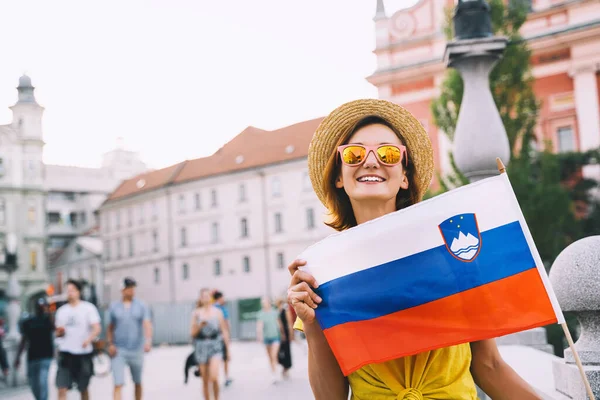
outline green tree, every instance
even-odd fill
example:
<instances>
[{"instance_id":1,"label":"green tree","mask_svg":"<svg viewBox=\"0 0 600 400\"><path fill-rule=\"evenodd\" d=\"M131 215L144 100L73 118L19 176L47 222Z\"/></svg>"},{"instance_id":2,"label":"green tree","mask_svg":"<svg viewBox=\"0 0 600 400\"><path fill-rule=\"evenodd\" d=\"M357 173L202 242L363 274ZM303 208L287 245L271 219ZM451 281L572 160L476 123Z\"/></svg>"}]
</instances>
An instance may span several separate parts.
<instances>
[{"instance_id":1,"label":"green tree","mask_svg":"<svg viewBox=\"0 0 600 400\"><path fill-rule=\"evenodd\" d=\"M600 207L590 195L589 189L599 183L595 181L581 178L581 166L597 162L600 158L598 151L582 153L553 154L545 143L542 150L537 150L534 131L537 121L540 104L533 91L533 78L530 65L531 53L519 32L527 17L529 6L525 1L511 1L508 5L502 0L490 0L492 26L494 34L508 37L508 45L503 57L490 74L490 88L507 133L511 152L511 161L507 171L519 203L545 265L548 270L557 255L569 244L583 236L600 233ZM463 81L457 70L449 69L442 85L440 96L430 104L435 123L452 141L463 94ZM469 183L457 167L450 152L452 172L445 176L437 175L442 192ZM562 355L563 348L562 333L557 325L548 328L548 341L555 345L556 353ZM449 40L453 35L451 20L452 10L447 10L446 34ZM569 327L573 326L573 320L569 318ZM577 206L584 212L577 213Z\"/></svg>"}]
</instances>

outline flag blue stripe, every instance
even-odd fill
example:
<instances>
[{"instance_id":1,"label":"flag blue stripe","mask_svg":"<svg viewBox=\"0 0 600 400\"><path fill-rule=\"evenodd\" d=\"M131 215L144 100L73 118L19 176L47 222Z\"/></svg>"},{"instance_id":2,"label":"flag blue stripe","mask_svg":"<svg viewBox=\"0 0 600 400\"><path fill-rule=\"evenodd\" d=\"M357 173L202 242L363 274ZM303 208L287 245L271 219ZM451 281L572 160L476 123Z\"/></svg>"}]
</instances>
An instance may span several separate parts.
<instances>
[{"instance_id":1,"label":"flag blue stripe","mask_svg":"<svg viewBox=\"0 0 600 400\"><path fill-rule=\"evenodd\" d=\"M322 328L326 329L342 323L372 319L417 306L511 276L536 267L534 260L519 222L517 221L481 233L481 247L479 255L471 262L460 261L450 254L445 245L338 278L321 285L316 292L320 295L323 301L316 310L316 316ZM354 251L369 251L368 245Z\"/></svg>"}]
</instances>

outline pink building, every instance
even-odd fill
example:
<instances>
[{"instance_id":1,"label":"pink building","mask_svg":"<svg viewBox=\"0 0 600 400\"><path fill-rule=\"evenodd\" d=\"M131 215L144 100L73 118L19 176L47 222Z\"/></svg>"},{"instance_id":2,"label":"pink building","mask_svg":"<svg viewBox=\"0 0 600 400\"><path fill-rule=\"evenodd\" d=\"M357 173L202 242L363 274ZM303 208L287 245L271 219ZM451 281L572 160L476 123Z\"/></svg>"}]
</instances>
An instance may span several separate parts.
<instances>
[{"instance_id":1,"label":"pink building","mask_svg":"<svg viewBox=\"0 0 600 400\"><path fill-rule=\"evenodd\" d=\"M538 121L537 134L540 139L552 141L555 151L584 150L600 147L599 71L600 65L600 2L593 0L533 0L532 11L521 31L532 51L533 74L536 79L534 90L542 105ZM449 144L444 133L435 128L429 106L432 99L439 95L439 88L447 70L443 58L446 42L442 29L445 19L444 8L454 6L453 0L422 0L412 7L387 15L382 0L377 0L377 10L375 18L377 70L366 79L378 88L379 98L390 100L405 106L421 121L430 134L436 154L436 164L445 172L448 167L447 152Z\"/></svg>"}]
</instances>

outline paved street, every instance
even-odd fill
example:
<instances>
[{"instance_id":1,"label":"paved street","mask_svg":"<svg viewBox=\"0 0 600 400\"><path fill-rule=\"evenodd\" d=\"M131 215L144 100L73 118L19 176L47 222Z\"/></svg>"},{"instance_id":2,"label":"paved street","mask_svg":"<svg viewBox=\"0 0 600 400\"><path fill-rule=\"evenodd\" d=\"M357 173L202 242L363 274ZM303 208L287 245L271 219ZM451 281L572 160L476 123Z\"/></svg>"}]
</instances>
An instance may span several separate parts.
<instances>
[{"instance_id":1,"label":"paved street","mask_svg":"<svg viewBox=\"0 0 600 400\"><path fill-rule=\"evenodd\" d=\"M296 400L313 398L307 381L307 358L300 346L292 346L294 367L291 372L291 379L274 386L270 380L270 375L265 352L263 346L256 343L234 343L231 350L232 354L231 375L234 381L231 387L222 390L222 399L283 399ZM191 346L154 348L146 357L144 378L145 400L182 399L202 399L200 380L190 372L190 380L186 386L183 382L183 368L185 360L191 351ZM90 390L92 400L106 400L112 398L112 378L109 376L104 378L93 378ZM3 400L29 400L34 398L27 388L8 392L0 392ZM133 385L129 378L124 389L124 400L133 399ZM57 400L57 394L54 386L55 364L50 372L51 400ZM67 399L79 399L78 393L71 391Z\"/></svg>"}]
</instances>

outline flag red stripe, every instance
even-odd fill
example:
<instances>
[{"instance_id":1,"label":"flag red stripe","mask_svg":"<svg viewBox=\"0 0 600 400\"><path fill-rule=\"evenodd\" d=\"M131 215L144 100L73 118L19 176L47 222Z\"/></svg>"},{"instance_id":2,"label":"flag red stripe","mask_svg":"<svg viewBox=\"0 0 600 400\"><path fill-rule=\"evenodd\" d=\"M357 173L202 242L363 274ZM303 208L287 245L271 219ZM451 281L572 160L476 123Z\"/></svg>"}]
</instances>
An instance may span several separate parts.
<instances>
[{"instance_id":1,"label":"flag red stripe","mask_svg":"<svg viewBox=\"0 0 600 400\"><path fill-rule=\"evenodd\" d=\"M418 306L369 320L345 323L323 330L345 376L367 364L382 362L434 349L501 336L511 333L558 322L556 316L538 271L534 268L506 278Z\"/></svg>"}]
</instances>

